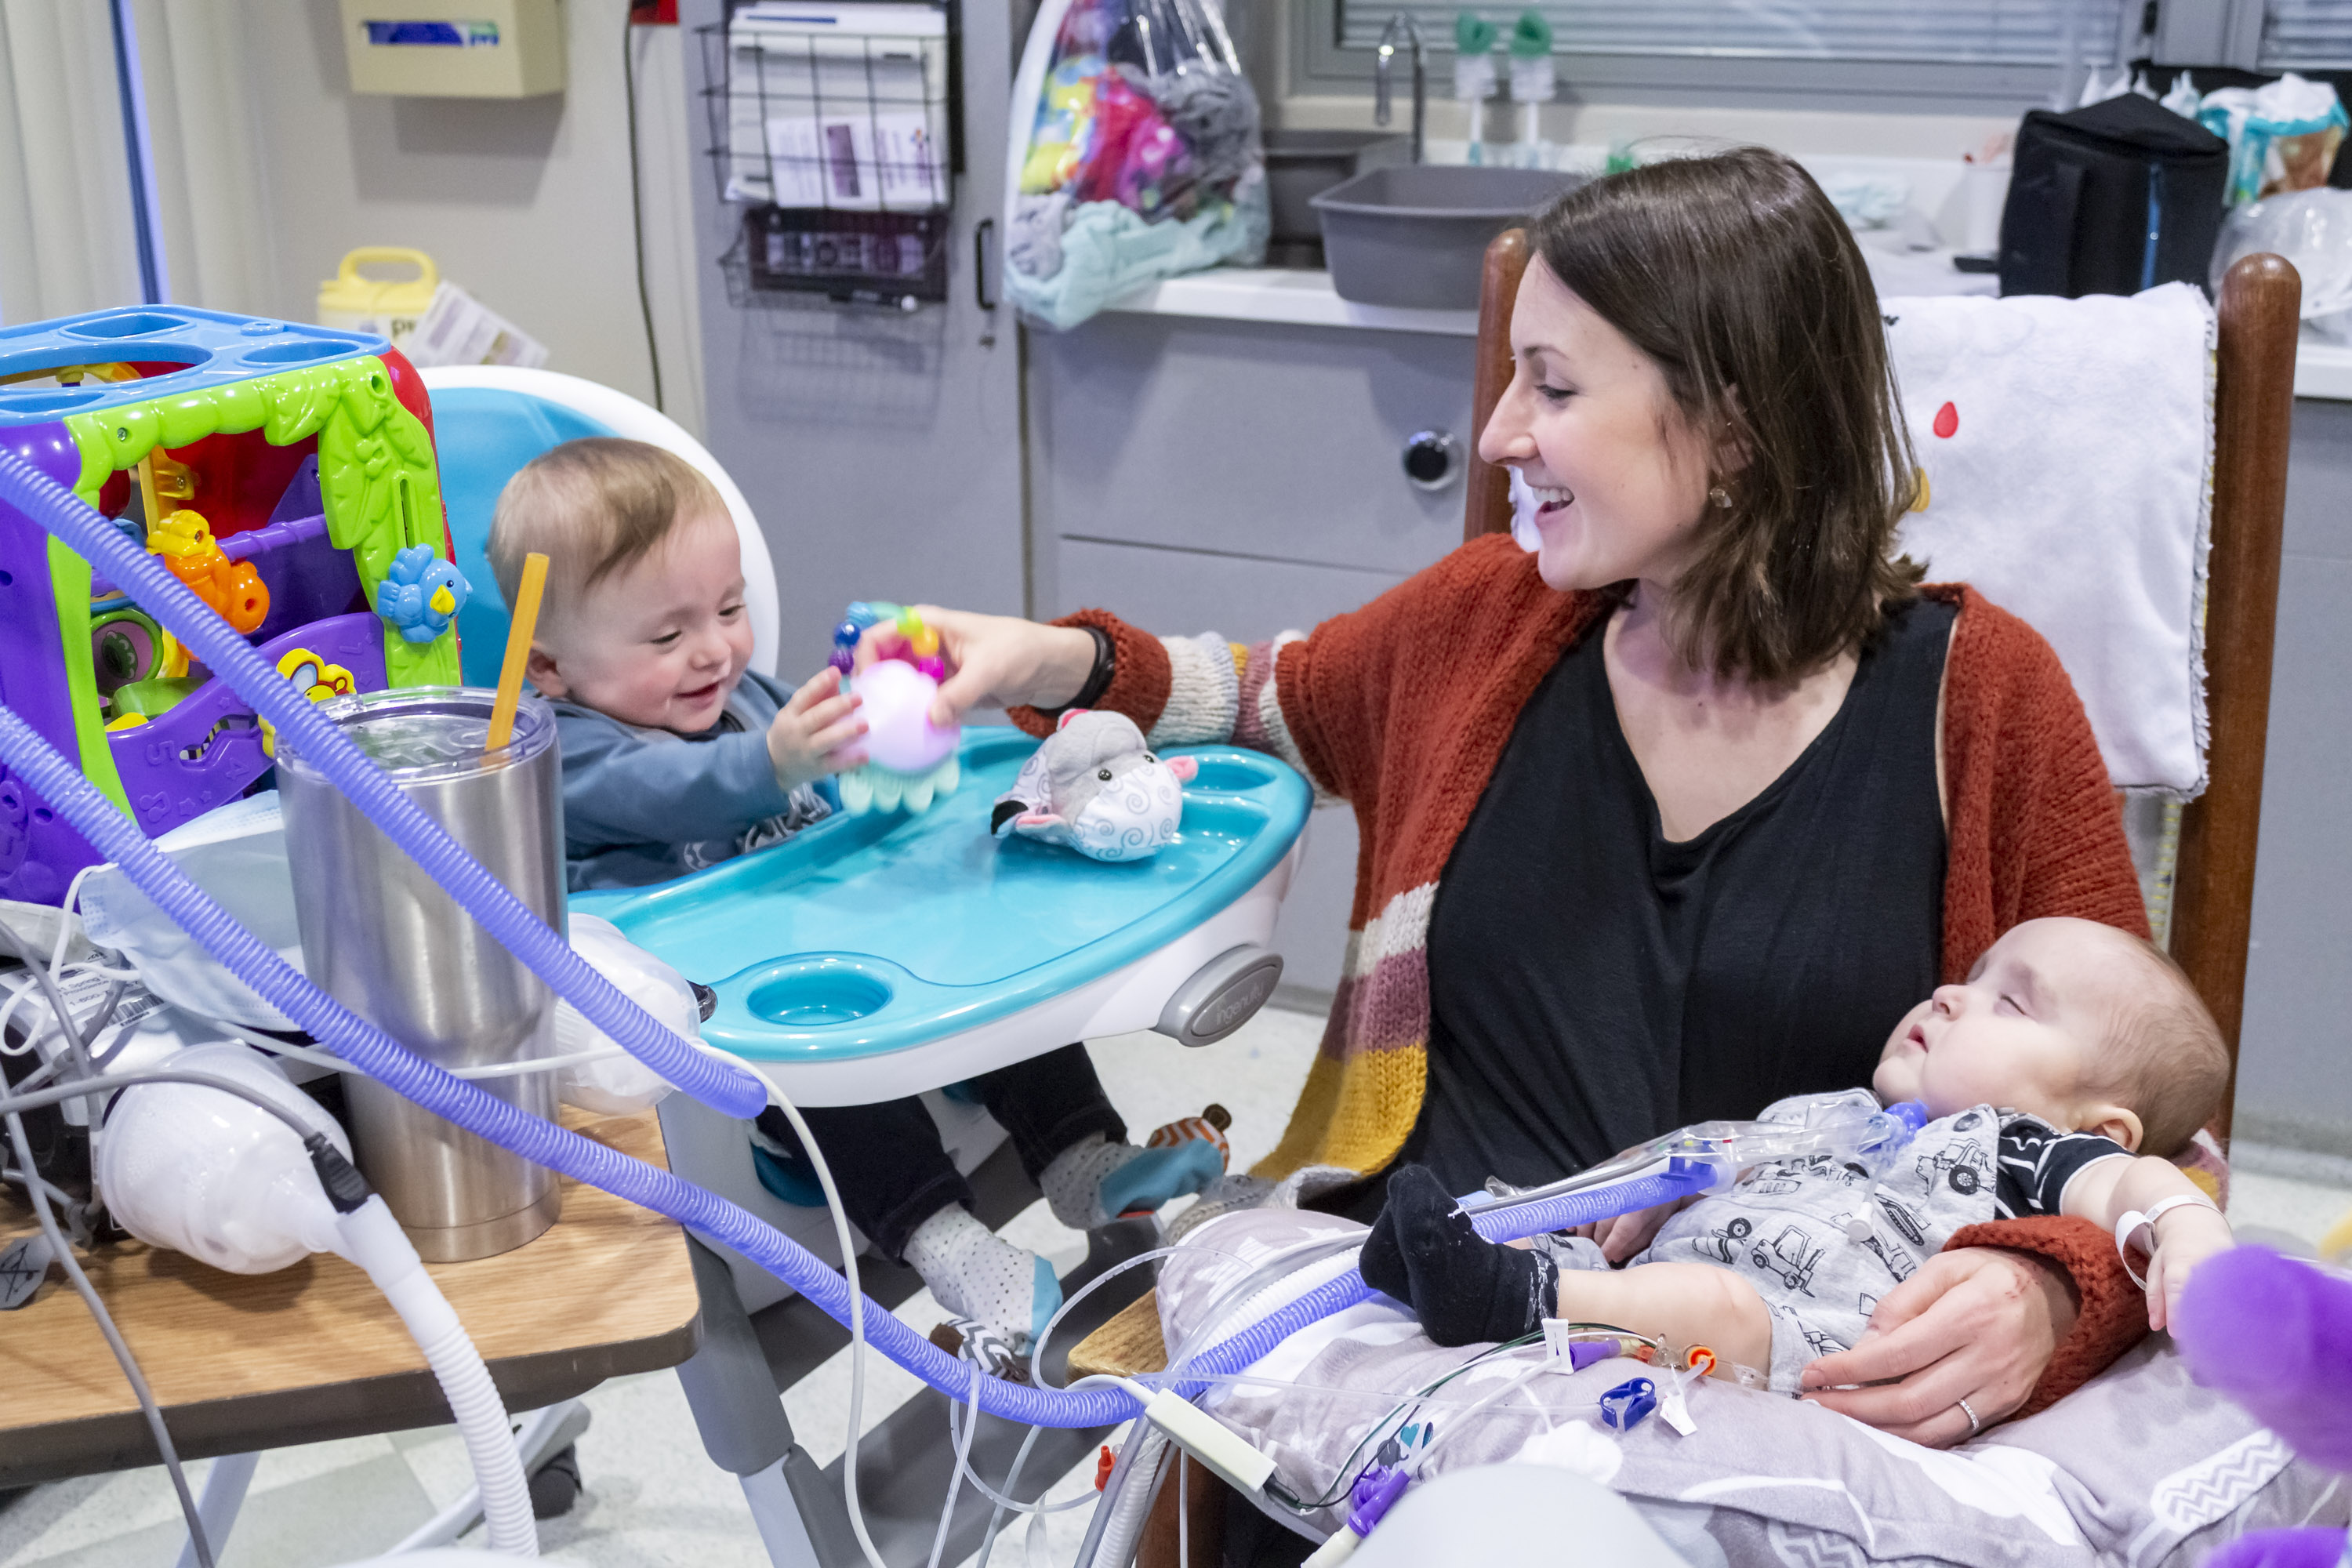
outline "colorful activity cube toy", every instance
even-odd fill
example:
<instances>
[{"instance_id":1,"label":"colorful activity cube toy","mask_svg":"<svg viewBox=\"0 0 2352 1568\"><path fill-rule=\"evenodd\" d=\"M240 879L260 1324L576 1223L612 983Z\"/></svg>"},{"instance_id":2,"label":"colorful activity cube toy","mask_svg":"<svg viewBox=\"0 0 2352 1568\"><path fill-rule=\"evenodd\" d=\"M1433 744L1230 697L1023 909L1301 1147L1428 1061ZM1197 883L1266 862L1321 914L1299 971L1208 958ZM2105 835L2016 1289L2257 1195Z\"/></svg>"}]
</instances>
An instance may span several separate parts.
<instances>
[{"instance_id":1,"label":"colorful activity cube toy","mask_svg":"<svg viewBox=\"0 0 2352 1568\"><path fill-rule=\"evenodd\" d=\"M177 306L144 305L0 330L0 444L115 520L270 660L313 694L460 682L454 617L467 591L450 562L427 394L413 367L381 337ZM249 708L188 656L153 617L13 507L0 501L0 700L58 747L152 837L238 796L269 766L266 733ZM100 857L60 817L0 769L0 897L55 904L79 869Z\"/></svg>"}]
</instances>

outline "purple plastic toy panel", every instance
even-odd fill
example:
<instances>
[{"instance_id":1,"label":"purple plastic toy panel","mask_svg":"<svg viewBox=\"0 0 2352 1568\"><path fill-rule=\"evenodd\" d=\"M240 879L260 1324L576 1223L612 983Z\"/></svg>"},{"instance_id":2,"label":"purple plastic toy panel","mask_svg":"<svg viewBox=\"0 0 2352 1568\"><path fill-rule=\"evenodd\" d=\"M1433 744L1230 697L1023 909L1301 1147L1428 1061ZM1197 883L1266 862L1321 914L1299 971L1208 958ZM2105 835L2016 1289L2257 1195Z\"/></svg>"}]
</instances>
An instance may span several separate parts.
<instances>
[{"instance_id":1,"label":"purple plastic toy panel","mask_svg":"<svg viewBox=\"0 0 2352 1568\"><path fill-rule=\"evenodd\" d=\"M56 675L60 630L48 562L48 534L9 507L0 506L0 700L68 757L79 754L68 689ZM96 858L79 834L0 768L0 896L40 904L58 902L74 871ZM62 422L0 426L0 443L67 487L77 481L80 468L80 455Z\"/></svg>"},{"instance_id":2,"label":"purple plastic toy panel","mask_svg":"<svg viewBox=\"0 0 2352 1568\"><path fill-rule=\"evenodd\" d=\"M112 754L142 828L154 837L236 798L270 764L264 753L260 731L249 710L224 682L215 679L150 722L109 733ZM364 611L299 626L261 646L258 652L275 666L298 652L312 655L321 666L339 666L349 672L355 691L379 691L385 683L380 620Z\"/></svg>"}]
</instances>

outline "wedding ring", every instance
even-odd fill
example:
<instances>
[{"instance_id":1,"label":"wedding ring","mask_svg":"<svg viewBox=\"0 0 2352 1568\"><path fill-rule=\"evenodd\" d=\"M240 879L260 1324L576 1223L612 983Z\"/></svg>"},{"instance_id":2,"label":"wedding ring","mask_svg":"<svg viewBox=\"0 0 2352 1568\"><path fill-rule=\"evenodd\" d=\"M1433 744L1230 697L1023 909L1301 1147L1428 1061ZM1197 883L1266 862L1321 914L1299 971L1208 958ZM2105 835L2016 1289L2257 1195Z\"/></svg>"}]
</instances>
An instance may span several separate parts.
<instances>
[{"instance_id":1,"label":"wedding ring","mask_svg":"<svg viewBox=\"0 0 2352 1568\"><path fill-rule=\"evenodd\" d=\"M1982 1424L1965 1397L1956 1400L1957 1406L1967 1417L1969 1423L1971 1439L1981 1432Z\"/></svg>"}]
</instances>

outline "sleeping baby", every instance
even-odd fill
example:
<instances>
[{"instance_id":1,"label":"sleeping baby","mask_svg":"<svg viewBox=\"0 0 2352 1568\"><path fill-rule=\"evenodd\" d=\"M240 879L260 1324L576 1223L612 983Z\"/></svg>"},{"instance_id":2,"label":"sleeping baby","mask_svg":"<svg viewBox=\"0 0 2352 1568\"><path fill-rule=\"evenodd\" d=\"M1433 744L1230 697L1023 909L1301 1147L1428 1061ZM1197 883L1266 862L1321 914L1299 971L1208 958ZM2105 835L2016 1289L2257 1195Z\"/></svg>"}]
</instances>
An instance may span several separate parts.
<instances>
[{"instance_id":1,"label":"sleeping baby","mask_svg":"<svg viewBox=\"0 0 2352 1568\"><path fill-rule=\"evenodd\" d=\"M1903 1018L1885 1045L1872 1083L1877 1103L1922 1100L1932 1119L1880 1174L1821 1155L1746 1169L1728 1191L1611 1221L1593 1235L1546 1237L1525 1248L1486 1242L1425 1167L1400 1168L1360 1258L1366 1282L1411 1307L1435 1342L1451 1345L1518 1337L1548 1317L1625 1328L1679 1347L1709 1346L1724 1376L1739 1364L1767 1370L1774 1391L1794 1392L1807 1363L1856 1343L1880 1299L1968 1224L2034 1215L2084 1216L2109 1229L2138 1215L2125 1240L2146 1242L2149 1325L2163 1328L2191 1269L2233 1240L2218 1209L2171 1161L2217 1108L2229 1072L2219 1028L2179 969L2150 944L2108 926L2074 919L2040 919L2011 929L1984 954L1965 984L1943 986ZM1622 1270L1611 1268L1599 1244L1622 1226L1618 1243L1655 1230L1648 1247ZM1822 1099L1865 1098L1860 1091L1776 1103L1765 1120L1798 1118Z\"/></svg>"}]
</instances>

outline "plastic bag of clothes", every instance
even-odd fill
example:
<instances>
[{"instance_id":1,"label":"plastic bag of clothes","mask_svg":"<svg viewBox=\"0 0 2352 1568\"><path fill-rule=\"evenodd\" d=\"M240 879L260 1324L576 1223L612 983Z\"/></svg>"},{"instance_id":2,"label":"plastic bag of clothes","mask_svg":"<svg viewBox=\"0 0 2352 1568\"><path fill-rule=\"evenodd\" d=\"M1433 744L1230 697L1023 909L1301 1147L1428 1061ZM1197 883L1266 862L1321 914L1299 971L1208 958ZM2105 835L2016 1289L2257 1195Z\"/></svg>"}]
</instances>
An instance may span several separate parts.
<instances>
[{"instance_id":1,"label":"plastic bag of clothes","mask_svg":"<svg viewBox=\"0 0 2352 1568\"><path fill-rule=\"evenodd\" d=\"M1026 317L1055 328L1074 327L1121 295L1151 281L1228 261L1254 263L1262 258L1270 225L1258 107L1214 0L1047 0L1032 31L1015 85L1006 209L1006 292Z\"/></svg>"},{"instance_id":2,"label":"plastic bag of clothes","mask_svg":"<svg viewBox=\"0 0 2352 1568\"><path fill-rule=\"evenodd\" d=\"M2292 261L2302 279L2301 316L2307 326L2337 342L2352 342L2352 191L2322 188L2276 195L2234 209L2224 225L2210 264L2210 287L2217 298L2227 269L2245 255L2269 251Z\"/></svg>"},{"instance_id":3,"label":"plastic bag of clothes","mask_svg":"<svg viewBox=\"0 0 2352 1568\"><path fill-rule=\"evenodd\" d=\"M2351 124L2333 86L2289 73L2258 89L2226 88L2203 95L2197 114L2200 123L2229 142L2232 153L2227 202L2234 205L2286 192L2314 189L2326 184L2337 153Z\"/></svg>"}]
</instances>

